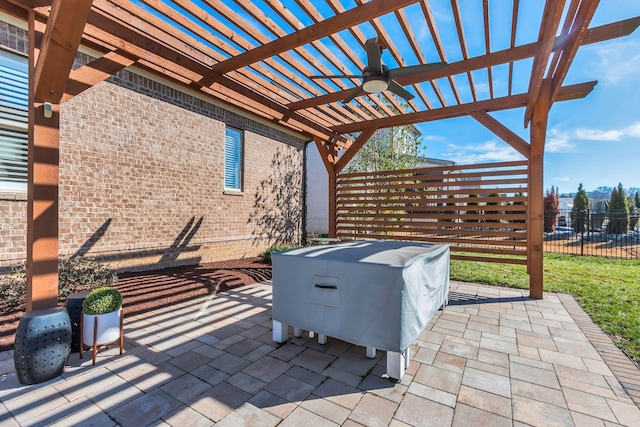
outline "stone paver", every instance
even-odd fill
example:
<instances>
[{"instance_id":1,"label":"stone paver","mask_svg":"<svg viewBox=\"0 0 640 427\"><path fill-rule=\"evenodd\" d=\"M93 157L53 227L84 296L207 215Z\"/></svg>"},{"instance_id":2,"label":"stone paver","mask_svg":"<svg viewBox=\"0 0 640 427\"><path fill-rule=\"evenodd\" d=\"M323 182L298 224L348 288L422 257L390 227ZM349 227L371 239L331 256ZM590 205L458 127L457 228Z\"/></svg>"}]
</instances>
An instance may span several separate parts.
<instances>
[{"instance_id":1,"label":"stone paver","mask_svg":"<svg viewBox=\"0 0 640 427\"><path fill-rule=\"evenodd\" d=\"M399 404L371 394L366 394L363 397L353 410L349 416L350 419L362 425L373 427L383 427L389 424Z\"/></svg>"},{"instance_id":2,"label":"stone paver","mask_svg":"<svg viewBox=\"0 0 640 427\"><path fill-rule=\"evenodd\" d=\"M408 393L399 406L394 418L402 422L412 426L449 426L452 422L454 413L454 409L445 405L434 402Z\"/></svg>"},{"instance_id":3,"label":"stone paver","mask_svg":"<svg viewBox=\"0 0 640 427\"><path fill-rule=\"evenodd\" d=\"M109 413L110 417L123 427L130 426L134 427L151 424L164 416L181 405L181 402L160 389L156 389L133 400L119 407Z\"/></svg>"},{"instance_id":4,"label":"stone paver","mask_svg":"<svg viewBox=\"0 0 640 427\"><path fill-rule=\"evenodd\" d=\"M126 319L124 356L112 349L100 351L96 367L72 354L63 376L43 384L20 386L13 368L12 352L0 353L0 409L1 426L93 424L97 425L232 426L389 426L398 427L427 425L446 426L638 426L640 418L640 372L569 296L546 293L544 300L529 300L526 291L451 282L450 305L438 313L412 347L412 359L400 383L386 378L385 351L378 351L376 359L365 358L364 349L330 337L325 346L305 333L282 344L272 342L270 327L270 284L260 284L218 293L212 302L196 300Z\"/></svg>"}]
</instances>

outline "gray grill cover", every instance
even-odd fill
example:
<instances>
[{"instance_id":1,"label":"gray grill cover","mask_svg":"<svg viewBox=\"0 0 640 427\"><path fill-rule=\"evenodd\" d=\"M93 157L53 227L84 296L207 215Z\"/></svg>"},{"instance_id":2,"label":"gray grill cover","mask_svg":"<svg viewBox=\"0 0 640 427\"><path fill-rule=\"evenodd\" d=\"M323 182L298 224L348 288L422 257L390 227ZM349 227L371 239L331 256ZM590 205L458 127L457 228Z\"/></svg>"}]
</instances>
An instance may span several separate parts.
<instances>
[{"instance_id":1,"label":"gray grill cover","mask_svg":"<svg viewBox=\"0 0 640 427\"><path fill-rule=\"evenodd\" d=\"M389 351L402 352L414 342L440 307L446 302L449 288L449 246L408 242L376 241L354 241L335 245L306 247L273 254L273 319L282 323L323 334L355 344Z\"/></svg>"}]
</instances>

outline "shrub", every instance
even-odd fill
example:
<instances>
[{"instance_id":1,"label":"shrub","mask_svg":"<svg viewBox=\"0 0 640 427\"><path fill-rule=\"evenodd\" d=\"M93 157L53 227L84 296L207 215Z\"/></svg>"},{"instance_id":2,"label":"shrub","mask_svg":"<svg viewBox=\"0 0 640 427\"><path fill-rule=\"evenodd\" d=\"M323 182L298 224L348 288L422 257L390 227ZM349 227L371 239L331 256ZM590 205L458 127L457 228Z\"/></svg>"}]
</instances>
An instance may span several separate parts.
<instances>
[{"instance_id":1,"label":"shrub","mask_svg":"<svg viewBox=\"0 0 640 427\"><path fill-rule=\"evenodd\" d=\"M550 190L546 190L544 198L544 232L550 233L555 231L558 215L560 211L559 206L559 196L558 191L556 187L552 186Z\"/></svg>"},{"instance_id":2,"label":"shrub","mask_svg":"<svg viewBox=\"0 0 640 427\"><path fill-rule=\"evenodd\" d=\"M77 291L81 290L94 289L103 286L107 286L114 285L117 281L117 276L110 267L102 265L92 258L73 257L68 259L60 259L58 264L59 284L59 295L65 297Z\"/></svg>"},{"instance_id":3,"label":"shrub","mask_svg":"<svg viewBox=\"0 0 640 427\"><path fill-rule=\"evenodd\" d=\"M607 226L607 233L614 234L626 234L629 230L629 225L630 221L629 208L624 189L621 183L619 183L618 187L613 189L609 203L608 215L609 219Z\"/></svg>"},{"instance_id":4,"label":"shrub","mask_svg":"<svg viewBox=\"0 0 640 427\"><path fill-rule=\"evenodd\" d=\"M13 266L10 274L0 280L0 298L5 304L6 311L25 310L26 301L25 296L26 292L25 265L23 262Z\"/></svg>"},{"instance_id":5,"label":"shrub","mask_svg":"<svg viewBox=\"0 0 640 427\"><path fill-rule=\"evenodd\" d=\"M104 286L109 286L117 283L117 276L110 267L101 265L92 258L75 257L70 259L59 259L58 263L59 285L59 297L65 297L77 291L95 289ZM0 279L0 296L5 304L0 307L7 311L24 310L26 302L26 271L25 262L13 266L11 274Z\"/></svg>"},{"instance_id":6,"label":"shrub","mask_svg":"<svg viewBox=\"0 0 640 427\"><path fill-rule=\"evenodd\" d=\"M586 220L587 211L590 207L590 203L586 191L581 182L579 185L578 191L575 196L573 201L573 205L570 213L573 230L577 233L586 232L587 230L587 225Z\"/></svg>"},{"instance_id":7,"label":"shrub","mask_svg":"<svg viewBox=\"0 0 640 427\"><path fill-rule=\"evenodd\" d=\"M109 313L118 310L122 305L122 295L118 290L112 287L101 287L103 288L96 289L90 292L84 300L82 305L84 314L91 315L97 315Z\"/></svg>"},{"instance_id":8,"label":"shrub","mask_svg":"<svg viewBox=\"0 0 640 427\"><path fill-rule=\"evenodd\" d=\"M294 248L294 246L288 245L282 245L274 244L268 248L263 252L260 255L263 261L264 262L270 264L272 263L272 253L286 250Z\"/></svg>"}]
</instances>

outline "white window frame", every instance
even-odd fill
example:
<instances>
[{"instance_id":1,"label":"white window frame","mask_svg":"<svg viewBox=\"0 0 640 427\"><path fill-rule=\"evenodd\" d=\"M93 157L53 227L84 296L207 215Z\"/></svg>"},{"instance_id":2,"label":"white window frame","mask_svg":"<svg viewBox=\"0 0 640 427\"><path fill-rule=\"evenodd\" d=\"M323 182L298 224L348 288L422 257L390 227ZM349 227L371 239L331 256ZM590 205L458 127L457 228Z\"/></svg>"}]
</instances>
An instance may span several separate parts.
<instances>
[{"instance_id":1,"label":"white window frame","mask_svg":"<svg viewBox=\"0 0 640 427\"><path fill-rule=\"evenodd\" d=\"M227 126L225 130L224 170L224 189L233 192L242 192L243 188L244 153L244 132L243 130Z\"/></svg>"},{"instance_id":2,"label":"white window frame","mask_svg":"<svg viewBox=\"0 0 640 427\"><path fill-rule=\"evenodd\" d=\"M27 192L27 161L28 139L28 65L26 57L0 49L0 191L8 191Z\"/></svg>"}]
</instances>

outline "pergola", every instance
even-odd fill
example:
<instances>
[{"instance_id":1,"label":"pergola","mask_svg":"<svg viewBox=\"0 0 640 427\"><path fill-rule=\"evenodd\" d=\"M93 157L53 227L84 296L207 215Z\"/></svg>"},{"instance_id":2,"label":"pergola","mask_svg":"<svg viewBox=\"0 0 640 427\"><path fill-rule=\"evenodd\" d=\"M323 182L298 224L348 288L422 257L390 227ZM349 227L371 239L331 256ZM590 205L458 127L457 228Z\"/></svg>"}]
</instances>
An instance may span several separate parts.
<instances>
[{"instance_id":1,"label":"pergola","mask_svg":"<svg viewBox=\"0 0 640 427\"><path fill-rule=\"evenodd\" d=\"M543 159L549 110L554 102L586 97L597 82L562 85L579 47L627 35L640 24L640 17L590 28L599 0L546 0L541 17L520 16L520 0L513 0L508 41L492 33L490 0L478 1L474 16L465 16L459 0L450 0L450 21L439 22L428 0L354 0L236 2L171 0L0 0L0 10L29 22L30 95L27 266L27 310L51 307L57 303L59 105L126 67L133 65L315 140L329 175L330 234L336 235L336 176L377 129L470 115L509 144L527 160L527 258L531 297L543 297ZM345 104L342 100L361 82L359 78L309 79L311 75L359 74L365 65L362 59L365 41L374 36L386 51L382 60L394 67L444 61L449 66L396 79L416 97L405 104L387 93L364 94ZM488 113L524 107L523 125L531 130L528 142ZM471 19L482 21L482 32L471 35L484 41L484 52L472 52L464 22ZM89 64L72 70L72 64L80 44L103 54ZM537 38L524 44L516 42L523 20L537 20ZM508 66L508 90L498 97L493 72L502 65ZM519 93L514 87L514 75L523 65L528 71L528 89ZM481 96L475 77L479 71L487 76L489 97ZM456 43L445 43L441 37L444 30L455 33ZM505 46L501 51L492 49L493 44Z\"/></svg>"}]
</instances>

